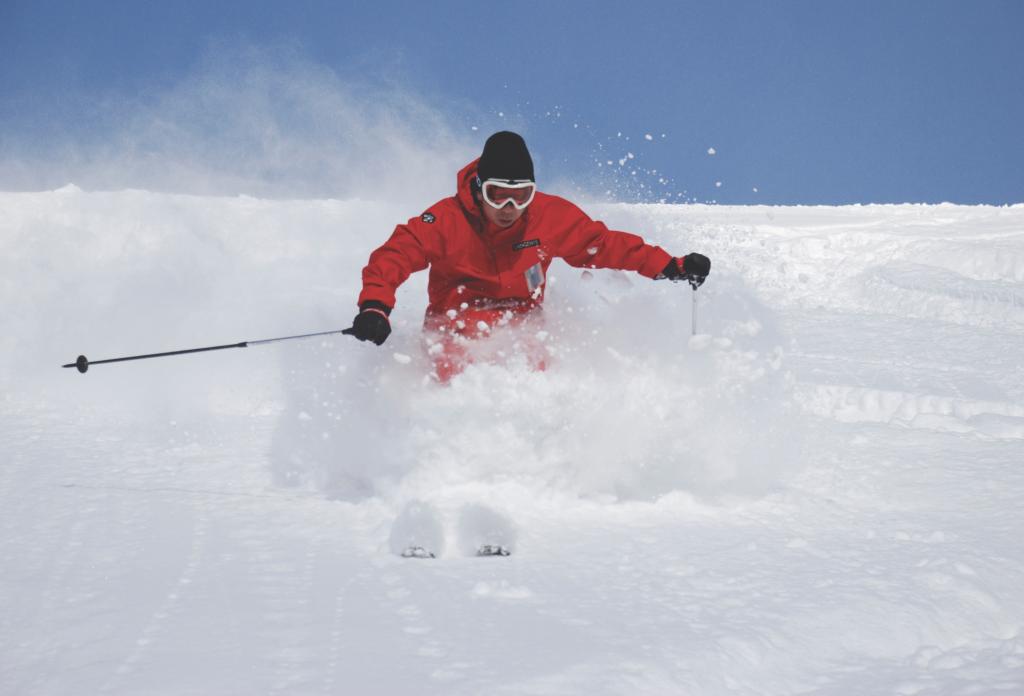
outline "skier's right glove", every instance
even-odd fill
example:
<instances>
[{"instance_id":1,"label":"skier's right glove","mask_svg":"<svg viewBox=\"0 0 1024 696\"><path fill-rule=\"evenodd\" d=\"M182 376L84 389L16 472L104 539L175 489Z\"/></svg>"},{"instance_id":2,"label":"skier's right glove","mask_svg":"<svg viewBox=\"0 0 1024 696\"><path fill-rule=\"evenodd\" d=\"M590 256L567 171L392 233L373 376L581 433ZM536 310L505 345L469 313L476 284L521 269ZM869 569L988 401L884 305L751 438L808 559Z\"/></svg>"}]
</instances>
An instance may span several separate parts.
<instances>
[{"instance_id":1,"label":"skier's right glove","mask_svg":"<svg viewBox=\"0 0 1024 696\"><path fill-rule=\"evenodd\" d=\"M371 341L378 346L383 344L391 332L390 322L388 318L391 308L379 302L370 300L360 305L360 312L353 320L351 327L341 332L346 335L351 335L362 341Z\"/></svg>"},{"instance_id":2,"label":"skier's right glove","mask_svg":"<svg viewBox=\"0 0 1024 696\"><path fill-rule=\"evenodd\" d=\"M707 257L694 251L685 256L672 259L662 272L660 276L676 282L687 281L695 288L700 286L705 280L710 271L710 261Z\"/></svg>"}]
</instances>

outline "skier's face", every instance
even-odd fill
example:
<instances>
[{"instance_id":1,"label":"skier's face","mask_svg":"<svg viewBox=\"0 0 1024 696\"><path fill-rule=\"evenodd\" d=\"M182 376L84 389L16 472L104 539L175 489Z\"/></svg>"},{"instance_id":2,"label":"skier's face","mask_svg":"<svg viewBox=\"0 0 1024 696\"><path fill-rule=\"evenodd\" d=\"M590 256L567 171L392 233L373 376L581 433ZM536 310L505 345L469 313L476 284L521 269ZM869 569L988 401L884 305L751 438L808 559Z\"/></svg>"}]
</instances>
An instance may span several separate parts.
<instances>
[{"instance_id":1,"label":"skier's face","mask_svg":"<svg viewBox=\"0 0 1024 696\"><path fill-rule=\"evenodd\" d=\"M526 209L517 210L510 200L502 209L497 209L485 203L480 206L486 219L491 223L502 228L506 228L512 225L525 213Z\"/></svg>"}]
</instances>

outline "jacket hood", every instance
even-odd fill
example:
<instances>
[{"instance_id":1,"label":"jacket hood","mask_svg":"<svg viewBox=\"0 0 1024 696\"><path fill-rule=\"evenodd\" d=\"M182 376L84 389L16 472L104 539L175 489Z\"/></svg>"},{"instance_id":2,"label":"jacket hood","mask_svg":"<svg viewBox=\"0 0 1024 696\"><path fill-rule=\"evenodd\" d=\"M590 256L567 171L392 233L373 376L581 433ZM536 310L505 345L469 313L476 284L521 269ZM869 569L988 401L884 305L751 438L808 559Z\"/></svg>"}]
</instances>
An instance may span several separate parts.
<instances>
[{"instance_id":1,"label":"jacket hood","mask_svg":"<svg viewBox=\"0 0 1024 696\"><path fill-rule=\"evenodd\" d=\"M476 177L479 157L468 164L460 170L457 176L457 190L456 197L468 215L473 218L483 220L483 219L473 195L473 182Z\"/></svg>"}]
</instances>

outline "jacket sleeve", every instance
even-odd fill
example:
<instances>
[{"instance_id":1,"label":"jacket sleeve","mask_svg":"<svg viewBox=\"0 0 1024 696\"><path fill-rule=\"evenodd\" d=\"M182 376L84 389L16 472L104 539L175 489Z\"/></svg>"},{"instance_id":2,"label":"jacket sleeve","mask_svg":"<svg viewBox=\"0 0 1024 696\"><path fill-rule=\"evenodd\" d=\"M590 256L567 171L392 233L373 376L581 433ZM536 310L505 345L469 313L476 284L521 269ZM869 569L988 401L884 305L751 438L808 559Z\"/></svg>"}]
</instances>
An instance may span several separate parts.
<instances>
[{"instance_id":1,"label":"jacket sleeve","mask_svg":"<svg viewBox=\"0 0 1024 696\"><path fill-rule=\"evenodd\" d=\"M672 256L660 247L648 244L638 235L609 229L603 222L593 220L581 210L567 201L562 201L567 208L562 214L567 216L567 232L563 238L559 255L572 266L586 268L608 268L635 271L649 278L656 278L671 260Z\"/></svg>"},{"instance_id":2,"label":"jacket sleeve","mask_svg":"<svg viewBox=\"0 0 1024 696\"><path fill-rule=\"evenodd\" d=\"M371 300L383 303L389 308L395 307L395 291L412 273L425 269L439 254L440 238L437 225L424 222L424 218L435 219L427 214L420 218L412 218L408 223L397 226L388 240L373 252L362 272L363 287L358 299L359 305Z\"/></svg>"}]
</instances>

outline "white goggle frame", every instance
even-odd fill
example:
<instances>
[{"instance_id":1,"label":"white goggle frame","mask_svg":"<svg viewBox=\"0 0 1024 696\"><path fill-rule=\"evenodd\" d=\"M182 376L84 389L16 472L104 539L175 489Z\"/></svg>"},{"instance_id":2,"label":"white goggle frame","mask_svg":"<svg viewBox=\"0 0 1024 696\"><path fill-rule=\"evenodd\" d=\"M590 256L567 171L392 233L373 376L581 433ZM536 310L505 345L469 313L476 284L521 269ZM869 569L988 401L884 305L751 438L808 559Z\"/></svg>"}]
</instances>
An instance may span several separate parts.
<instances>
[{"instance_id":1,"label":"white goggle frame","mask_svg":"<svg viewBox=\"0 0 1024 696\"><path fill-rule=\"evenodd\" d=\"M481 191L482 197L487 204L494 208L499 210L509 203L513 205L516 210L524 210L532 201L536 192L536 183L529 180L514 180L488 179L481 183ZM528 198L525 202L521 204L510 198L505 200L500 205L492 200L488 193L488 189L489 185L503 188L520 189L531 187L532 189Z\"/></svg>"}]
</instances>

